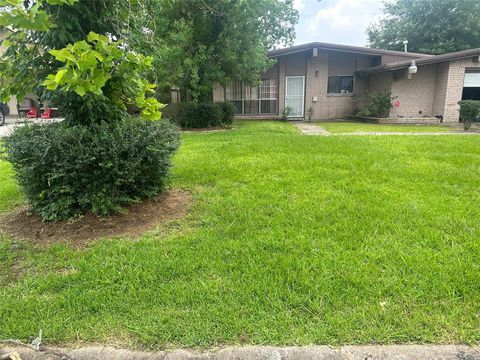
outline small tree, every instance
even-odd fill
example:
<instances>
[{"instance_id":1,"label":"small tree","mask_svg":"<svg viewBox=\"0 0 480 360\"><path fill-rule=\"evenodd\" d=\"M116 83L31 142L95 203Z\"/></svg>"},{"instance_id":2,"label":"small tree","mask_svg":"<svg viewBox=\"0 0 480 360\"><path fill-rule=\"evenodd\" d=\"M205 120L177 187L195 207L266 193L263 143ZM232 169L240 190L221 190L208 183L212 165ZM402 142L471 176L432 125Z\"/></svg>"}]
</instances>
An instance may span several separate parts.
<instances>
[{"instance_id":1,"label":"small tree","mask_svg":"<svg viewBox=\"0 0 480 360\"><path fill-rule=\"evenodd\" d=\"M460 111L460 117L463 122L464 130L468 130L471 126L473 122L477 120L480 116L480 100L463 100L457 103L460 105L459 113Z\"/></svg>"},{"instance_id":2,"label":"small tree","mask_svg":"<svg viewBox=\"0 0 480 360\"><path fill-rule=\"evenodd\" d=\"M173 154L179 146L179 135L176 127L167 122L151 121L160 119L162 106L154 96L155 85L147 81L154 59L131 50L128 43L109 32L106 36L91 30L84 34L86 29L106 29L110 20L95 13L86 22L82 11L95 3L90 0L38 0L34 2L19 0L0 0L0 25L9 24L7 40L2 43L8 49L0 59L1 99L14 95L20 98L33 91L58 103L65 117L65 122L43 125L26 126L18 129L5 141L7 156L14 166L18 180L34 210L45 220L61 220L86 212L104 215L117 211L123 206L158 193L164 189ZM51 14L77 15L74 27L78 29L67 37L71 42L65 45L61 19ZM140 109L141 119L130 117L127 111L129 104Z\"/></svg>"}]
</instances>

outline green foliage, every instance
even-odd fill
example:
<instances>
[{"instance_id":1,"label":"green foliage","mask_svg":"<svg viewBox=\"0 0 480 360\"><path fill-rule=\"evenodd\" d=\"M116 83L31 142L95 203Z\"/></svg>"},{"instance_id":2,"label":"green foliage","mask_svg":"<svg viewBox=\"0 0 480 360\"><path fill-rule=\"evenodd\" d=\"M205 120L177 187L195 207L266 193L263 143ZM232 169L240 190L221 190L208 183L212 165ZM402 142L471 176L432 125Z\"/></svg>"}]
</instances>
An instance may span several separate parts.
<instances>
[{"instance_id":1,"label":"green foliage","mask_svg":"<svg viewBox=\"0 0 480 360\"><path fill-rule=\"evenodd\" d=\"M15 22L3 45L8 45L7 51L0 61L0 74L3 83L0 92L0 98L5 101L14 94L20 100L28 93L34 92L50 99L59 98L58 92L74 92L82 97L89 92L98 96L87 99L89 103L97 97L104 104L101 94L110 99L110 106L125 110L127 105L133 104L141 109L141 116L147 119L156 120L160 119L162 106L155 98L155 85L146 80L151 71L152 59L137 52L126 50L127 45L122 41L111 41L114 34L112 26L109 28L102 23L112 23L112 19L105 16L106 8L104 0L79 0L49 0L45 2L37 2L29 7L18 4L19 10L13 15L29 24L41 5L44 28L29 28L21 21ZM110 37L91 31L83 38L88 28L107 31ZM71 121L78 123L88 123L89 119L71 116ZM80 107L69 113L83 113L84 107L79 101ZM65 24L65 19L58 16L66 13L72 24ZM85 18L83 12L86 8L91 18ZM64 46L67 40L77 41ZM57 61L51 61L52 54ZM64 48L55 49L58 45ZM109 113L117 110L111 109Z\"/></svg>"},{"instance_id":2,"label":"green foliage","mask_svg":"<svg viewBox=\"0 0 480 360\"><path fill-rule=\"evenodd\" d=\"M164 188L171 163L171 157L179 145L179 135L175 126L166 121L154 122L128 118L111 124L103 123L86 126L69 126L64 123L25 126L17 129L6 141L7 157L13 164L17 177L31 206L45 220L62 220L88 211L96 214L105 215L119 210L123 206L147 197L155 196Z\"/></svg>"},{"instance_id":3,"label":"green foliage","mask_svg":"<svg viewBox=\"0 0 480 360\"><path fill-rule=\"evenodd\" d=\"M236 109L234 105L230 102L216 102L218 103L214 103L221 109L222 115L221 124L224 125L231 125L233 124L235 115L237 110Z\"/></svg>"},{"instance_id":4,"label":"green foliage","mask_svg":"<svg viewBox=\"0 0 480 360\"><path fill-rule=\"evenodd\" d=\"M291 107L287 106L282 111L282 115L281 120L283 121L287 121L289 116L292 114L292 110L293 111Z\"/></svg>"},{"instance_id":5,"label":"green foliage","mask_svg":"<svg viewBox=\"0 0 480 360\"><path fill-rule=\"evenodd\" d=\"M180 113L180 116L178 120L179 124L182 128L204 128L217 126L221 125L221 122L223 117L222 110L217 104L213 103L183 103Z\"/></svg>"},{"instance_id":6,"label":"green foliage","mask_svg":"<svg viewBox=\"0 0 480 360\"><path fill-rule=\"evenodd\" d=\"M204 128L220 126L227 126L233 124L234 118L236 111L235 107L229 102L221 102L195 103L192 102L188 103L172 104L167 107L167 112L165 113L165 117L170 119L183 128Z\"/></svg>"},{"instance_id":7,"label":"green foliage","mask_svg":"<svg viewBox=\"0 0 480 360\"><path fill-rule=\"evenodd\" d=\"M458 102L460 106L459 113L460 111L460 117L463 122L464 126L464 130L468 130L471 126L472 122L477 121L480 116L480 100L463 100Z\"/></svg>"},{"instance_id":8,"label":"green foliage","mask_svg":"<svg viewBox=\"0 0 480 360\"><path fill-rule=\"evenodd\" d=\"M384 8L385 18L374 24L368 30L369 43L372 47L403 51L403 40L409 40L408 47L410 51L416 52L438 54L480 47L480 2L476 0L398 0L391 2L385 2Z\"/></svg>"},{"instance_id":9,"label":"green foliage","mask_svg":"<svg viewBox=\"0 0 480 360\"><path fill-rule=\"evenodd\" d=\"M14 94L20 102L26 94L34 93L42 98L46 95L44 89L41 84L47 75L55 71L62 64L52 60L49 50L62 48L69 44L80 40L84 40L89 32L106 33L117 36L112 26L112 9L110 0L82 0L65 2L61 1L34 2L41 5L42 11L48 14L50 24L47 31L28 30L24 28L25 24L20 22L12 22L5 30L6 38L2 44L7 49L0 59L0 76L2 83L0 90L0 100L6 102ZM25 7L20 7L21 11L17 16L25 18L27 23L31 22L30 16L32 2L25 2ZM2 12L1 16L9 16L12 12Z\"/></svg>"},{"instance_id":10,"label":"green foliage","mask_svg":"<svg viewBox=\"0 0 480 360\"><path fill-rule=\"evenodd\" d=\"M383 91L373 91L367 93L363 106L358 115L368 117L388 117L389 110L392 108L392 101L397 97L393 97L391 92Z\"/></svg>"},{"instance_id":11,"label":"green foliage","mask_svg":"<svg viewBox=\"0 0 480 360\"><path fill-rule=\"evenodd\" d=\"M47 1L36 0L30 8L26 8L24 0L0 0L0 26L8 26L16 28L20 28L25 30L42 31L46 31L53 27L53 24L50 22L49 15L43 8L46 4L55 5L62 5L66 4L70 5L74 4L77 0L45 0Z\"/></svg>"},{"instance_id":12,"label":"green foliage","mask_svg":"<svg viewBox=\"0 0 480 360\"><path fill-rule=\"evenodd\" d=\"M87 37L87 41L82 40L58 50L51 50L50 52L56 60L65 64L63 67L59 68L55 74L50 74L42 84L49 90L59 89L64 92L74 92L82 97L88 93L102 95L107 82L111 82L105 95L112 100L112 104L117 104L121 109L126 109L126 104L132 103L142 110L141 114L145 119L156 120L161 118L160 110L163 106L153 97L155 85L147 82L142 76L151 68L152 58L121 49L121 42L113 42L106 36L90 32ZM83 120L79 117L79 122Z\"/></svg>"},{"instance_id":13,"label":"green foliage","mask_svg":"<svg viewBox=\"0 0 480 360\"><path fill-rule=\"evenodd\" d=\"M154 69L160 88L169 91L171 87L179 87L182 92L182 98L187 101L206 102L211 101L211 90L214 83L226 83L233 79L238 79L252 83L257 82L260 75L274 62L266 57L267 49L282 45L287 45L293 42L295 25L298 20L298 12L294 9L292 0L246 0L242 1L230 0L145 0L136 4L130 1L119 2L119 7L124 19L129 19L128 27L121 21L118 31L128 28L129 32L125 34L130 45L136 50L154 57ZM148 36L144 36L147 28Z\"/></svg>"}]
</instances>

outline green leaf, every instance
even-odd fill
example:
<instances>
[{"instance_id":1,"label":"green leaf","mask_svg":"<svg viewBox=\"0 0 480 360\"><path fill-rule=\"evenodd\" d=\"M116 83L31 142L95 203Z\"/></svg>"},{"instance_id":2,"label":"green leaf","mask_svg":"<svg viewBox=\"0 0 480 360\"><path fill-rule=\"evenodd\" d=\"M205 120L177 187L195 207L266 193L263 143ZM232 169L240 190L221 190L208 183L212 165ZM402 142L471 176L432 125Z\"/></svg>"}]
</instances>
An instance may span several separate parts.
<instances>
[{"instance_id":1,"label":"green leaf","mask_svg":"<svg viewBox=\"0 0 480 360\"><path fill-rule=\"evenodd\" d=\"M77 86L74 90L77 94L83 97L86 93L86 92L85 88L81 86Z\"/></svg>"},{"instance_id":2,"label":"green leaf","mask_svg":"<svg viewBox=\"0 0 480 360\"><path fill-rule=\"evenodd\" d=\"M69 69L60 69L55 76L54 79L56 83L60 83L65 75L67 74L68 70Z\"/></svg>"},{"instance_id":3,"label":"green leaf","mask_svg":"<svg viewBox=\"0 0 480 360\"><path fill-rule=\"evenodd\" d=\"M100 35L92 31L87 35L87 41L90 42L99 41L100 39Z\"/></svg>"},{"instance_id":4,"label":"green leaf","mask_svg":"<svg viewBox=\"0 0 480 360\"><path fill-rule=\"evenodd\" d=\"M47 3L51 5L72 5L79 0L46 0Z\"/></svg>"}]
</instances>

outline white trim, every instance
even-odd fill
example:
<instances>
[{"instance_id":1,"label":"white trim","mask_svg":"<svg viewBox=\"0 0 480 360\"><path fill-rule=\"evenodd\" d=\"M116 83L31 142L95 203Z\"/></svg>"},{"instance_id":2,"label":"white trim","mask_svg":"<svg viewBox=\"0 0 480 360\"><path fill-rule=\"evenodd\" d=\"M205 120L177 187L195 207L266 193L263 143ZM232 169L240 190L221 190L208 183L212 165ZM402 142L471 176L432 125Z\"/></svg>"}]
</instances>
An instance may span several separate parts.
<instances>
[{"instance_id":1,"label":"white trim","mask_svg":"<svg viewBox=\"0 0 480 360\"><path fill-rule=\"evenodd\" d=\"M305 109L305 76L286 76L285 79L285 97L284 101L285 103L284 108L287 107L288 81L289 78L302 78L302 111L301 115L291 115L287 117L293 118L304 117Z\"/></svg>"}]
</instances>

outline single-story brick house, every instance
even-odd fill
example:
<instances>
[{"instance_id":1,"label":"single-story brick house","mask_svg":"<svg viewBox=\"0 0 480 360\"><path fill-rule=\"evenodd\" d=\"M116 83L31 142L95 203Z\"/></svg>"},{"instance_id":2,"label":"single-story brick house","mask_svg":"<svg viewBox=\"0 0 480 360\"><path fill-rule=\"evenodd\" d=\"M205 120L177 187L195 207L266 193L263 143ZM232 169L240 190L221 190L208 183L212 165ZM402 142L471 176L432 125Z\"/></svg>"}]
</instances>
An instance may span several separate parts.
<instances>
[{"instance_id":1,"label":"single-story brick house","mask_svg":"<svg viewBox=\"0 0 480 360\"><path fill-rule=\"evenodd\" d=\"M214 101L230 101L237 107L237 118L281 118L284 107L288 107L292 110L291 119L304 119L309 108L313 110L312 119L340 118L357 113L361 105L362 98L368 91L381 90L391 91L396 98L390 114L390 118L401 118L405 120L417 118L437 117L446 122L458 122L459 118L457 102L463 99L480 99L480 49L475 49L439 55L431 55L316 42L268 52L269 57L276 59L276 64L261 76L261 86L249 86L237 80L225 87L218 85L214 86L213 97Z\"/></svg>"}]
</instances>

